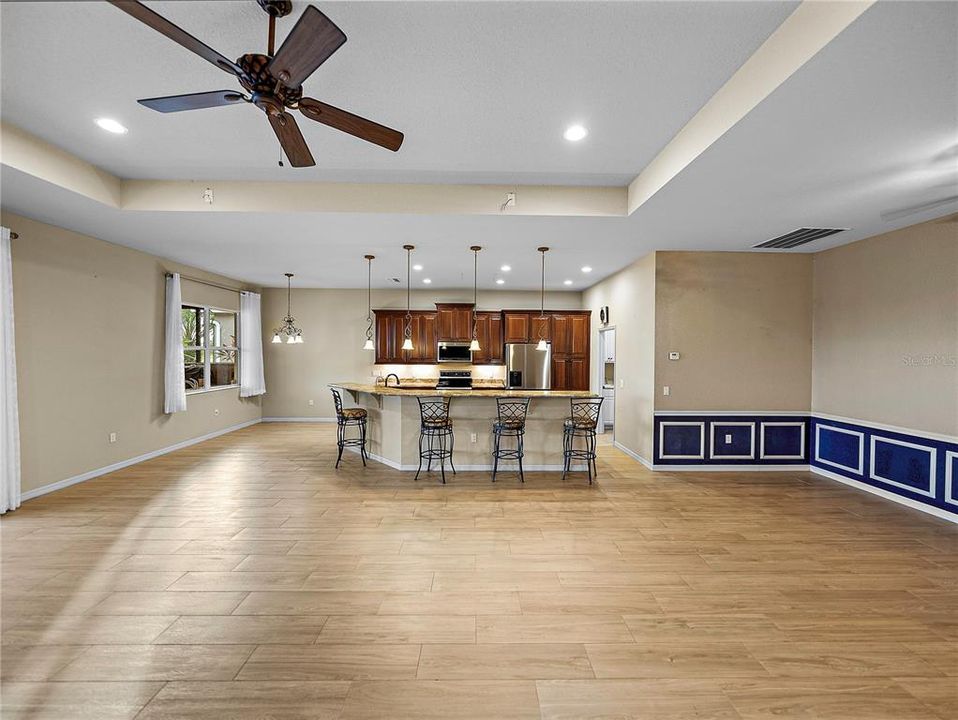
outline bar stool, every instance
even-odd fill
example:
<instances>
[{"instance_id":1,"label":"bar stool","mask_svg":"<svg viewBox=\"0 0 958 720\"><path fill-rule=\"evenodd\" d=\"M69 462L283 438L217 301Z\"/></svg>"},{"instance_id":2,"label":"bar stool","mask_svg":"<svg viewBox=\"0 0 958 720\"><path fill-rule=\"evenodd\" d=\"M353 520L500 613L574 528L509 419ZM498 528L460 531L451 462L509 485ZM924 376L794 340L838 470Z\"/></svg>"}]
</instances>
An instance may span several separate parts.
<instances>
[{"instance_id":1,"label":"bar stool","mask_svg":"<svg viewBox=\"0 0 958 720\"><path fill-rule=\"evenodd\" d=\"M337 419L337 439L338 455L335 467L337 470L342 457L344 446L359 446L362 460L365 468L367 455L365 446L366 442L367 410L360 408L343 408L341 395L338 390L331 388L335 406ZM356 427L359 431L359 437L347 437L346 432L349 427Z\"/></svg>"},{"instance_id":2,"label":"bar stool","mask_svg":"<svg viewBox=\"0 0 958 720\"><path fill-rule=\"evenodd\" d=\"M445 460L449 460L452 471L456 473L452 458L454 446L453 425L449 415L450 397L417 397L420 408L421 423L419 445L419 465L415 478L417 481L422 469L422 461L427 459L427 472L431 472L431 462L437 459L440 463L442 483L446 484L444 464Z\"/></svg>"},{"instance_id":3,"label":"bar stool","mask_svg":"<svg viewBox=\"0 0 958 720\"><path fill-rule=\"evenodd\" d=\"M603 397L589 397L587 398L570 398L571 414L564 422L563 429L563 445L564 463L562 479L564 480L571 467L572 459L585 459L589 476L589 485L593 483L593 471L597 474L595 467L596 453L596 430L601 407L603 401ZM575 448L575 438L582 438L584 442L584 448Z\"/></svg>"},{"instance_id":4,"label":"bar stool","mask_svg":"<svg viewBox=\"0 0 958 720\"><path fill-rule=\"evenodd\" d=\"M524 478L522 462L524 451L524 435L526 418L530 401L529 398L520 399L508 398L496 398L497 408L497 419L493 424L494 446L493 452L494 458L494 464L491 481L495 482L500 460L517 460L518 464L520 481L524 483ZM503 448L500 443L503 437L515 438L515 448Z\"/></svg>"}]
</instances>

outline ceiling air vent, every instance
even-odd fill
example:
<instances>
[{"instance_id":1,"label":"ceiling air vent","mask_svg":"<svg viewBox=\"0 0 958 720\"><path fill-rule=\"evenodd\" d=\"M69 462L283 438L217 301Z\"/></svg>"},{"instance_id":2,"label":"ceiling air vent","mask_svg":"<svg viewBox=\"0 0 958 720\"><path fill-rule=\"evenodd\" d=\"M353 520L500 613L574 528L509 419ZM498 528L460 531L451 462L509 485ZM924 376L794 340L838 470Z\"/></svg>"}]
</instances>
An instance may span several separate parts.
<instances>
[{"instance_id":1,"label":"ceiling air vent","mask_svg":"<svg viewBox=\"0 0 958 720\"><path fill-rule=\"evenodd\" d=\"M844 228L834 229L812 228L800 228L783 235L776 237L753 246L755 248L778 249L789 249L847 230Z\"/></svg>"}]
</instances>

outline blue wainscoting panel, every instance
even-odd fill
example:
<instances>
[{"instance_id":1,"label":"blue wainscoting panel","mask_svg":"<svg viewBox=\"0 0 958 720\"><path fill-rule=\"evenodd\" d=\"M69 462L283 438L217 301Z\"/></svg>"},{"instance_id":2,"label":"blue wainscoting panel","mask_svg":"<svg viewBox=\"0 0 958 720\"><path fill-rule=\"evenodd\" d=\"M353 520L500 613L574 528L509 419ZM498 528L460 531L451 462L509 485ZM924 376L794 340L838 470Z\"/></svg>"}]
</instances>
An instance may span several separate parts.
<instances>
[{"instance_id":1,"label":"blue wainscoting panel","mask_svg":"<svg viewBox=\"0 0 958 720\"><path fill-rule=\"evenodd\" d=\"M821 464L862 475L864 466L865 438L864 433L849 429L820 423L816 424L815 449L815 460Z\"/></svg>"},{"instance_id":2,"label":"blue wainscoting panel","mask_svg":"<svg viewBox=\"0 0 958 720\"><path fill-rule=\"evenodd\" d=\"M805 452L807 419L800 420L765 422L761 422L760 451L760 458L767 460L783 460L808 459Z\"/></svg>"},{"instance_id":3,"label":"blue wainscoting panel","mask_svg":"<svg viewBox=\"0 0 958 720\"><path fill-rule=\"evenodd\" d=\"M655 416L654 453L654 465L803 465L808 463L809 453L810 417L798 415L708 415L662 415ZM769 450L775 450L775 454L763 458L759 449L764 435Z\"/></svg>"},{"instance_id":4,"label":"blue wainscoting panel","mask_svg":"<svg viewBox=\"0 0 958 720\"><path fill-rule=\"evenodd\" d=\"M724 460L737 459L753 460L755 456L755 422L748 422L716 421L710 423L710 459L720 459Z\"/></svg>"},{"instance_id":5,"label":"blue wainscoting panel","mask_svg":"<svg viewBox=\"0 0 958 720\"><path fill-rule=\"evenodd\" d=\"M869 475L872 480L917 492L930 497L935 497L936 452L935 448L880 436L872 432L870 440L870 456Z\"/></svg>"},{"instance_id":6,"label":"blue wainscoting panel","mask_svg":"<svg viewBox=\"0 0 958 720\"><path fill-rule=\"evenodd\" d=\"M945 451L945 483L943 499L948 504L958 507L958 451Z\"/></svg>"},{"instance_id":7,"label":"blue wainscoting panel","mask_svg":"<svg viewBox=\"0 0 958 720\"><path fill-rule=\"evenodd\" d=\"M958 443L935 436L922 435L919 431L910 432L819 417L812 417L814 447L811 463L813 467L863 483L910 500L958 514Z\"/></svg>"},{"instance_id":8,"label":"blue wainscoting panel","mask_svg":"<svg viewBox=\"0 0 958 720\"><path fill-rule=\"evenodd\" d=\"M678 420L676 421L665 421L659 424L659 436L660 450L662 457L676 459L704 459L705 423L701 421L692 421Z\"/></svg>"}]
</instances>

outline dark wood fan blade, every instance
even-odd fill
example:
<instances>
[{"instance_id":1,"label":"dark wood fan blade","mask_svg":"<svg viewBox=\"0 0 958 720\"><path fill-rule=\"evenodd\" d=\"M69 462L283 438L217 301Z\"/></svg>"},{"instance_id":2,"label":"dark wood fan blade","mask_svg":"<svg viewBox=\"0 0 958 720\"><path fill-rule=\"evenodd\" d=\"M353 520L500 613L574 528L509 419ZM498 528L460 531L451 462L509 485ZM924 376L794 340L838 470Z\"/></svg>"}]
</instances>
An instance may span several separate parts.
<instances>
[{"instance_id":1,"label":"dark wood fan blade","mask_svg":"<svg viewBox=\"0 0 958 720\"><path fill-rule=\"evenodd\" d=\"M299 110L309 118L395 152L400 148L404 139L403 133L389 128L341 109L311 98L302 98L299 102Z\"/></svg>"},{"instance_id":2,"label":"dark wood fan blade","mask_svg":"<svg viewBox=\"0 0 958 720\"><path fill-rule=\"evenodd\" d=\"M297 87L337 50L347 39L344 33L327 17L313 6L308 6L267 67L272 76L290 87Z\"/></svg>"},{"instance_id":3,"label":"dark wood fan blade","mask_svg":"<svg viewBox=\"0 0 958 720\"><path fill-rule=\"evenodd\" d=\"M225 71L235 75L242 75L242 70L236 64L225 57L182 29L136 0L107 0L123 11Z\"/></svg>"},{"instance_id":4,"label":"dark wood fan blade","mask_svg":"<svg viewBox=\"0 0 958 720\"><path fill-rule=\"evenodd\" d=\"M301 132L292 115L286 112L275 115L268 115L270 123L292 167L303 167L314 166L315 162Z\"/></svg>"},{"instance_id":5,"label":"dark wood fan blade","mask_svg":"<svg viewBox=\"0 0 958 720\"><path fill-rule=\"evenodd\" d=\"M215 107L234 104L245 101L245 97L234 91L222 90L215 91L142 99L138 100L139 103L149 108L160 112L167 113Z\"/></svg>"}]
</instances>

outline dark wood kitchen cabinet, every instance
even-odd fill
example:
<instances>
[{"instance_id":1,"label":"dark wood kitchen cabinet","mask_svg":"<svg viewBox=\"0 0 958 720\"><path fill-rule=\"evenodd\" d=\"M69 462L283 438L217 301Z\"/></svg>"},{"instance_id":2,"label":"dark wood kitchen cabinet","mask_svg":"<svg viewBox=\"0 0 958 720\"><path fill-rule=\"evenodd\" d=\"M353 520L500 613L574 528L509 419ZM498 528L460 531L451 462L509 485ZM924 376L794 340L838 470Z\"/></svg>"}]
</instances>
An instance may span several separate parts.
<instances>
[{"instance_id":1,"label":"dark wood kitchen cabinet","mask_svg":"<svg viewBox=\"0 0 958 720\"><path fill-rule=\"evenodd\" d=\"M553 318L552 313L547 311L543 318L539 311L503 311L504 333L504 343L535 343L542 339L549 341L552 337L552 324Z\"/></svg>"},{"instance_id":2,"label":"dark wood kitchen cabinet","mask_svg":"<svg viewBox=\"0 0 958 720\"><path fill-rule=\"evenodd\" d=\"M436 303L438 321L437 340L448 342L468 342L472 340L473 308L472 303Z\"/></svg>"},{"instance_id":3,"label":"dark wood kitchen cabinet","mask_svg":"<svg viewBox=\"0 0 958 720\"><path fill-rule=\"evenodd\" d=\"M502 314L498 312L480 311L476 313L477 336L481 350L473 353L473 364L502 364L504 360L504 355L502 321Z\"/></svg>"},{"instance_id":4,"label":"dark wood kitchen cabinet","mask_svg":"<svg viewBox=\"0 0 958 720\"><path fill-rule=\"evenodd\" d=\"M552 313L552 365L553 377L552 388L558 390L588 390L590 386L590 353L591 311L569 311Z\"/></svg>"},{"instance_id":5,"label":"dark wood kitchen cabinet","mask_svg":"<svg viewBox=\"0 0 958 720\"><path fill-rule=\"evenodd\" d=\"M504 311L502 314L503 318L503 334L505 343L524 343L528 342L531 335L531 322L529 312Z\"/></svg>"},{"instance_id":6,"label":"dark wood kitchen cabinet","mask_svg":"<svg viewBox=\"0 0 958 720\"><path fill-rule=\"evenodd\" d=\"M376 310L375 314L376 322L375 363L380 364L432 364L437 362L437 313L429 311L411 311L410 316L411 337L413 344L413 351L403 351L402 346L405 336L405 320L406 312L402 310Z\"/></svg>"}]
</instances>

